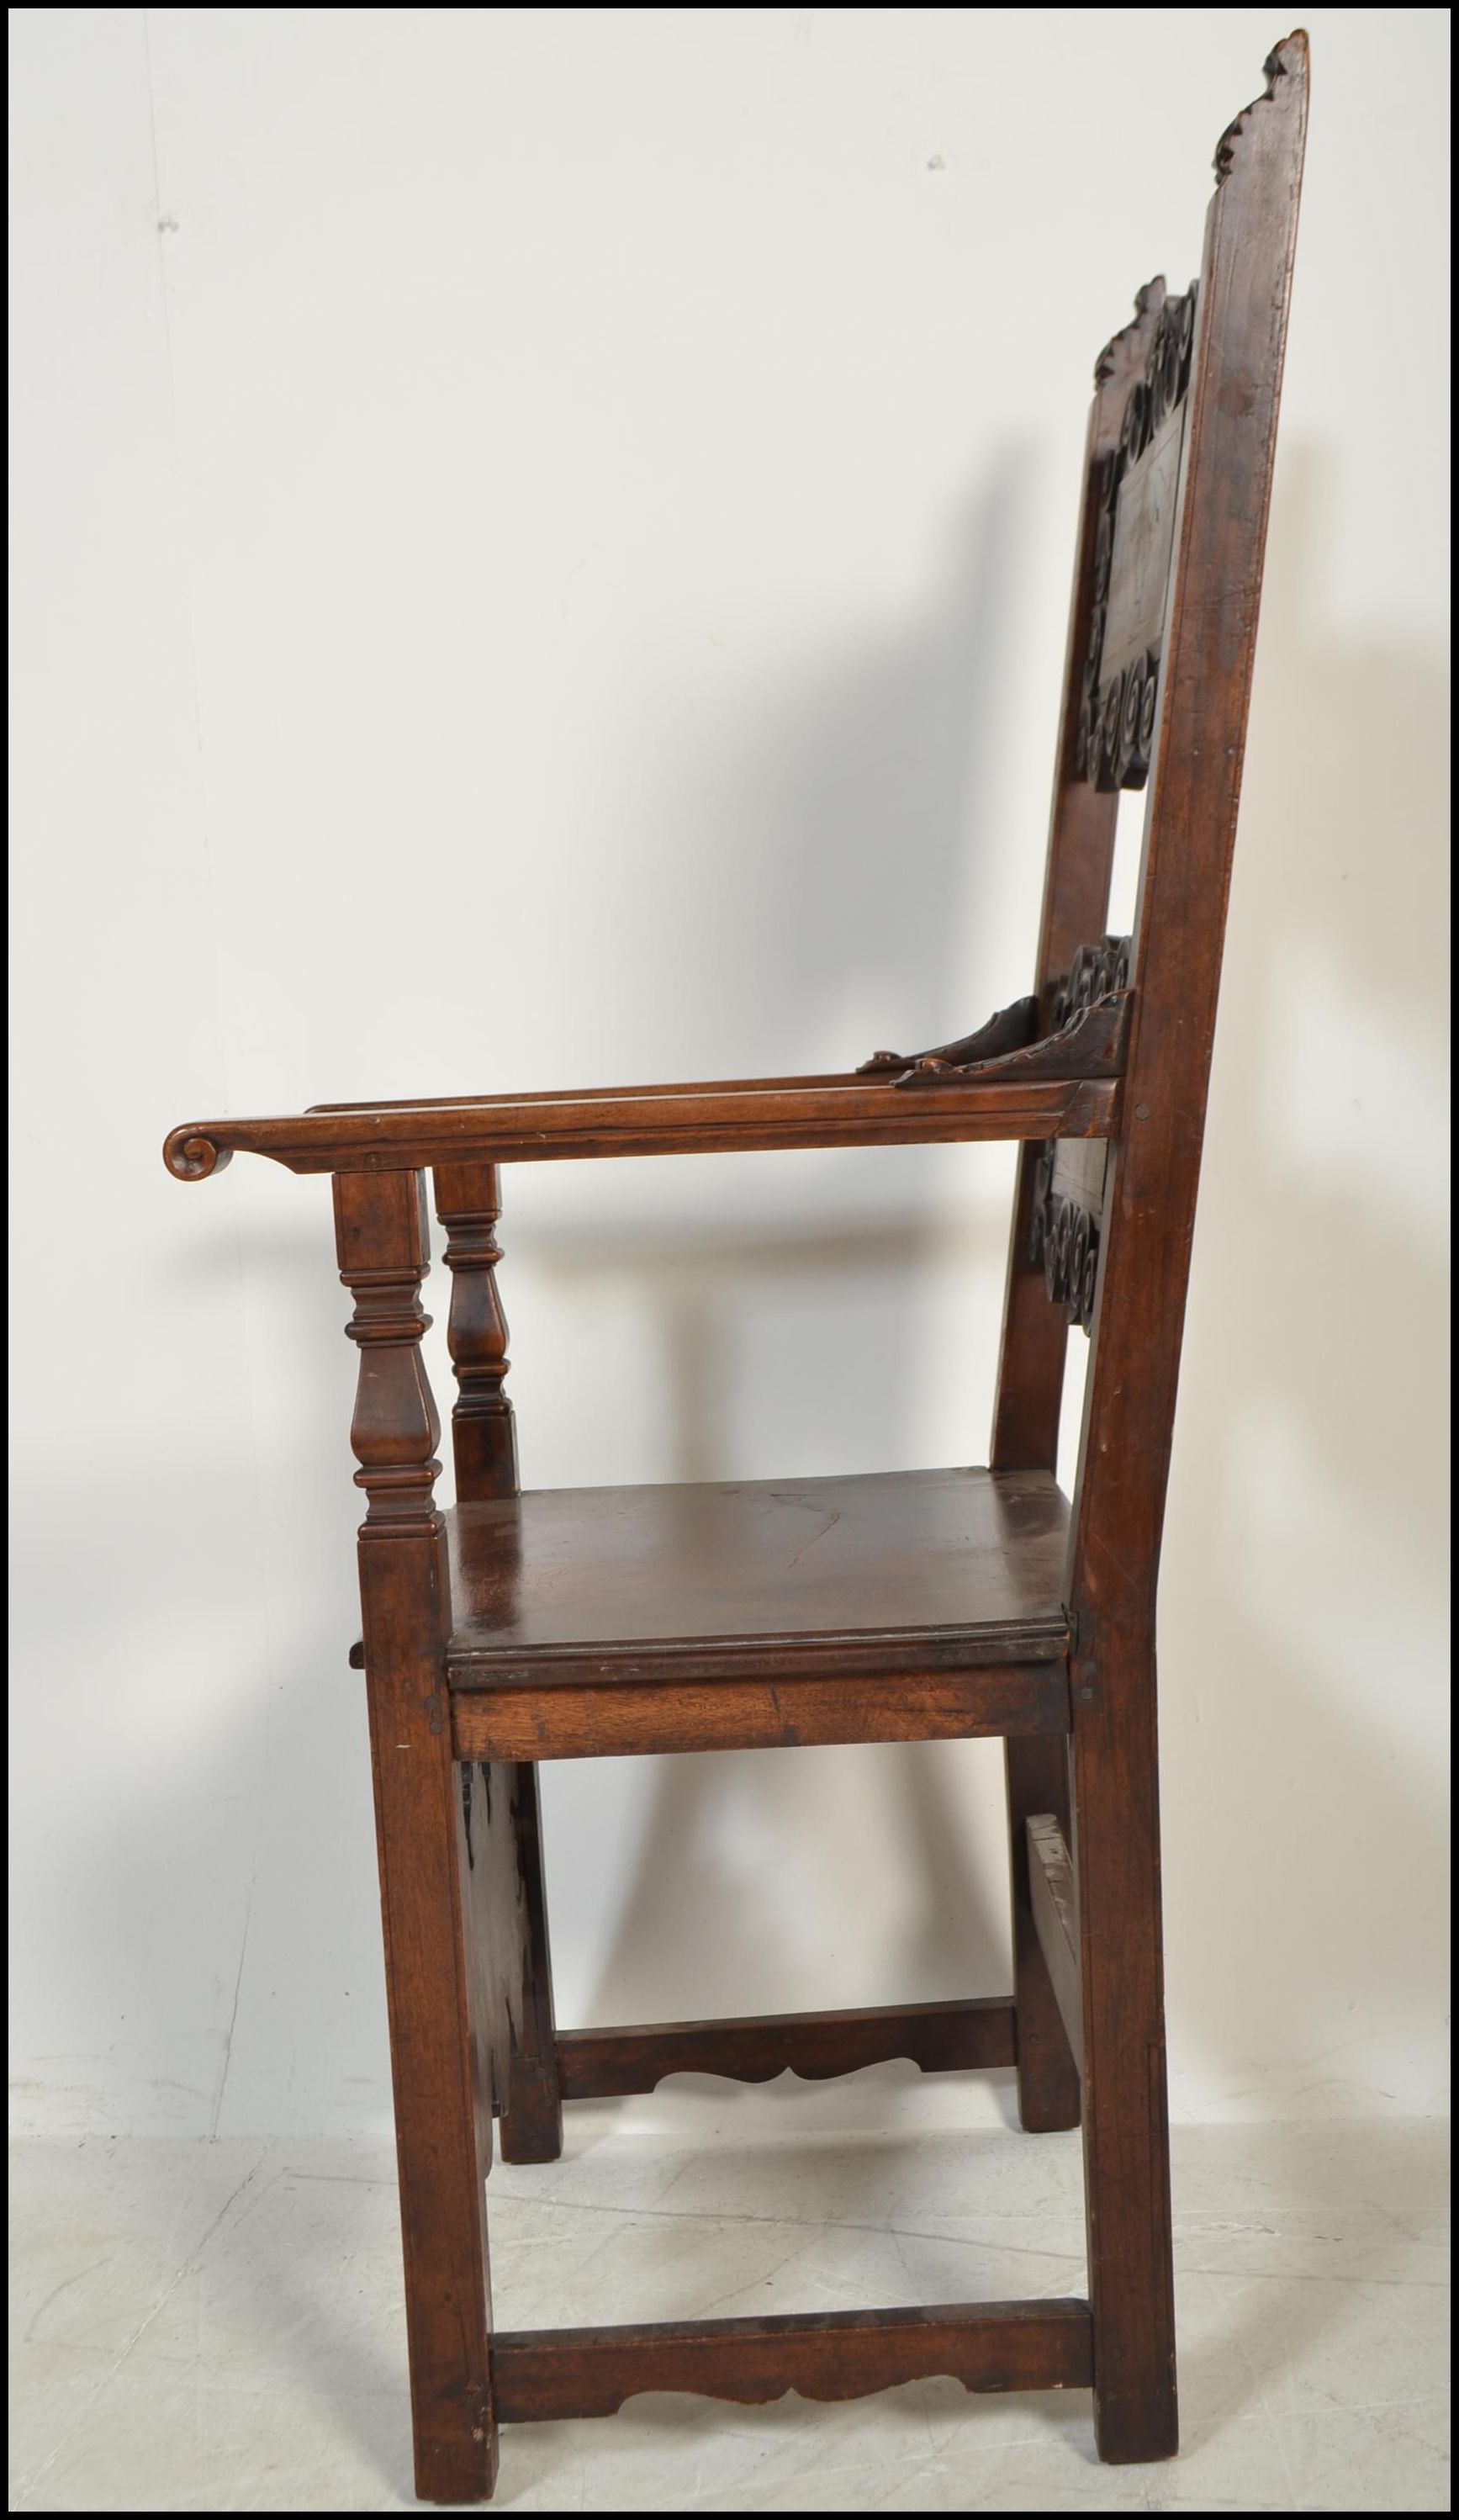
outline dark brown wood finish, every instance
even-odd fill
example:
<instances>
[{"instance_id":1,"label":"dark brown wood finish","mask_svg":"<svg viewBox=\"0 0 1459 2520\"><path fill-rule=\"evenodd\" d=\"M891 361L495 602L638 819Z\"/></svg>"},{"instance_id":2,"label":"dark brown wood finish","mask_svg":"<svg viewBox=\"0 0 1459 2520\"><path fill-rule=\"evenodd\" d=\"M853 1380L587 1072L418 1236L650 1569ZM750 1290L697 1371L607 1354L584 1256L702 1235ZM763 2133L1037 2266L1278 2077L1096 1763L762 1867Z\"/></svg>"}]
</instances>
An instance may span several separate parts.
<instances>
[{"instance_id":1,"label":"dark brown wood finish","mask_svg":"<svg viewBox=\"0 0 1459 2520\"><path fill-rule=\"evenodd\" d=\"M1295 34L1267 62L1267 89L1221 139L1202 267L1184 481L1134 944L1134 1029L1128 1054L1128 1120L1111 1171L1069 1579L1074 1616L1074 1821L1083 1991L1083 2131L1099 2447L1105 2459L1150 2459L1176 2448L1172 2273L1154 1685L1154 1607L1189 1261L1253 664L1307 116L1307 42Z\"/></svg>"},{"instance_id":2,"label":"dark brown wood finish","mask_svg":"<svg viewBox=\"0 0 1459 2520\"><path fill-rule=\"evenodd\" d=\"M483 1769L482 1783L502 1846L497 1941L508 1945L494 2014L498 2044L505 2041L510 2068L498 2099L502 2157L511 2162L547 2161L561 2151L561 2110L556 2080L553 2008L539 1791L532 1765L504 1761L499 1770ZM457 1496L464 1505L517 1497L519 1484L513 1409L502 1388L508 1369L508 1329L495 1276L502 1256L495 1235L502 1205L499 1173L488 1163L438 1167L434 1179L437 1213L448 1238L443 1257L453 1279L448 1343L459 1391L452 1421ZM470 1765L464 1768L464 1790L469 1795ZM490 1937L489 1913L480 1930Z\"/></svg>"},{"instance_id":3,"label":"dark brown wood finish","mask_svg":"<svg viewBox=\"0 0 1459 2520\"><path fill-rule=\"evenodd\" d=\"M1082 1992L1077 1895L1072 1860L1060 1821L1051 1813L1032 1816L1026 1824L1031 1907L1035 1929L1071 2052L1077 2063L1083 2056Z\"/></svg>"},{"instance_id":4,"label":"dark brown wood finish","mask_svg":"<svg viewBox=\"0 0 1459 2520\"><path fill-rule=\"evenodd\" d=\"M167 1139L163 1156L176 1177L193 1182L209 1177L237 1151L258 1152L298 1173L440 1167L468 1161L499 1163L659 1154L1108 1136L1119 1126L1119 1085L1101 1068L1088 1080L1002 1074L1001 1063L990 1063L934 1097L898 1095L893 1081L857 1079L770 1086L706 1086L625 1095L505 1098L312 1112L287 1118L185 1123Z\"/></svg>"},{"instance_id":5,"label":"dark brown wood finish","mask_svg":"<svg viewBox=\"0 0 1459 2520\"><path fill-rule=\"evenodd\" d=\"M483 2087L489 2090L502 2158L513 2163L554 2160L561 2152L562 2131L536 1770L530 1762L462 1759L459 1772L468 1882L469 1953L475 1971L473 2013Z\"/></svg>"},{"instance_id":6,"label":"dark brown wood finish","mask_svg":"<svg viewBox=\"0 0 1459 2520\"><path fill-rule=\"evenodd\" d=\"M508 1786L522 1956L522 1995L513 2051L513 2070L500 2129L502 2158L512 2163L542 2162L557 2158L562 2150L562 2124L538 1778L535 1764L520 1761L509 1764Z\"/></svg>"},{"instance_id":7,"label":"dark brown wood finish","mask_svg":"<svg viewBox=\"0 0 1459 2520\"><path fill-rule=\"evenodd\" d=\"M631 2396L647 2391L688 2391L751 2405L772 2402L794 2389L806 2399L847 2400L919 2378L950 2375L976 2392L1084 2387L1091 2381L1088 2305L1072 2299L630 2326L501 2333L493 2342L492 2362L502 2421L611 2414Z\"/></svg>"},{"instance_id":8,"label":"dark brown wood finish","mask_svg":"<svg viewBox=\"0 0 1459 2520\"><path fill-rule=\"evenodd\" d=\"M1156 1751L1155 1603L1166 1489L1225 916L1253 666L1307 111L1307 40L1297 33L1269 58L1266 92L1222 138L1201 274L1185 467L1136 922L1127 1119L1107 1191L1100 1292L1086 1394L1069 1585L1074 1617L1074 1808L1083 1999L1085 2164L1099 2451L1115 2462L1171 2454L1176 2445Z\"/></svg>"},{"instance_id":9,"label":"dark brown wood finish","mask_svg":"<svg viewBox=\"0 0 1459 2520\"><path fill-rule=\"evenodd\" d=\"M399 2168L418 2494L424 2499L464 2503L491 2494L496 2468L496 2428L487 2353L489 2314L484 2181L490 2158L490 2086L484 2023L471 2012L480 1960L469 1945L469 1862L453 1761L445 1653L451 1614L443 1524L432 1504L439 1424L420 1355L425 1319L419 1294L429 1257L422 1176L339 1176L334 1198L339 1274L356 1298L349 1334L360 1347L359 1391L351 1437L369 1506L359 1551Z\"/></svg>"},{"instance_id":10,"label":"dark brown wood finish","mask_svg":"<svg viewBox=\"0 0 1459 2520\"><path fill-rule=\"evenodd\" d=\"M1068 1733L1067 1621L1062 1605L1068 1508L1051 1479L954 1470L814 1480L552 1491L459 1509L448 1518L458 1623L448 1647L456 1737L461 1756L533 1758L977 1735Z\"/></svg>"},{"instance_id":11,"label":"dark brown wood finish","mask_svg":"<svg viewBox=\"0 0 1459 2520\"><path fill-rule=\"evenodd\" d=\"M1144 367L1166 293L1159 279L1140 292L1133 322L1109 343L1098 361L1086 445L1084 489L1080 518L1044 890L1036 967L1036 995L1043 1029L1057 1028L1059 994L1082 947L1103 932L1107 915L1118 819L1118 794L1096 789L1078 768L1083 665L1090 646L1095 559L1103 469L1117 454L1127 397ZM1042 1148L1027 1144L1021 1157L1013 1222L991 1462L995 1469L1055 1469L1067 1342L1065 1322L1047 1305L1040 1266L1031 1251L1037 1178Z\"/></svg>"},{"instance_id":12,"label":"dark brown wood finish","mask_svg":"<svg viewBox=\"0 0 1459 2520\"><path fill-rule=\"evenodd\" d=\"M1029 1817L1052 1809L1067 1829L1071 1802L1067 1739L1008 1737L1005 1743L1005 1778L1010 1832L1010 1861L1019 2111L1022 2125L1031 2134L1073 2129L1080 2121L1081 2082L1079 2066L1045 1958L1035 1915L1027 1824Z\"/></svg>"},{"instance_id":13,"label":"dark brown wood finish","mask_svg":"<svg viewBox=\"0 0 1459 2520\"><path fill-rule=\"evenodd\" d=\"M1063 1603L1069 1508L1050 1476L949 1470L803 1479L534 1491L516 1500L460 1507L449 1518L456 1622L449 1648L453 1690L515 1684L547 1688L568 1682L853 1676L863 1672L935 1672L1064 1657L1070 1631Z\"/></svg>"},{"instance_id":14,"label":"dark brown wood finish","mask_svg":"<svg viewBox=\"0 0 1459 2520\"><path fill-rule=\"evenodd\" d=\"M971 1034L915 1055L879 1051L858 1067L858 1075L898 1074L914 1067L964 1068L980 1065L1012 1051L1027 1048L1038 1036L1039 1009L1036 998L1023 998L998 1011Z\"/></svg>"},{"instance_id":15,"label":"dark brown wood finish","mask_svg":"<svg viewBox=\"0 0 1459 2520\"><path fill-rule=\"evenodd\" d=\"M1103 790L1143 788L1151 762L1166 622L1171 559L1176 516L1195 314L1195 296L1164 297L1151 333L1141 370L1125 398L1118 449L1101 466L1088 638L1074 758L1077 774Z\"/></svg>"},{"instance_id":16,"label":"dark brown wood finish","mask_svg":"<svg viewBox=\"0 0 1459 2520\"><path fill-rule=\"evenodd\" d=\"M1127 397L1147 359L1166 293L1159 279L1140 292L1133 321L1108 344L1098 360L1086 443L1042 908L1036 963L1036 1011L1043 1029L1056 1029L1062 1015L1061 991L1083 945L1102 932L1106 921L1117 830L1118 795L1089 785L1080 766L1080 723L1094 607L1095 557L1106 470L1117 454ZM1021 2122L1030 2133L1065 2130L1080 2122L1080 2078L1039 1944L1032 1911L1026 1822L1033 1813L1052 1809L1068 1820L1069 1786L1062 1744L1009 1739L1005 1751ZM999 1471L1055 1471L1067 1345L1067 1319L1049 1302L1034 1224L1049 1192L1047 1147L1025 1143L1020 1156L1012 1224L991 1463Z\"/></svg>"},{"instance_id":17,"label":"dark brown wood finish","mask_svg":"<svg viewBox=\"0 0 1459 2520\"><path fill-rule=\"evenodd\" d=\"M564 2099L646 2093L671 2074L689 2073L715 2075L745 2083L765 2083L787 2071L803 2079L830 2079L891 2060L906 2058L927 2073L1009 2067L1015 2062L1016 2016L1010 2002L987 1999L968 1999L902 2007L882 2007L573 2032L560 2036L556 2051Z\"/></svg>"},{"instance_id":18,"label":"dark brown wood finish","mask_svg":"<svg viewBox=\"0 0 1459 2520\"><path fill-rule=\"evenodd\" d=\"M457 1493L460 1502L516 1496L519 1487L513 1409L503 1387L508 1370L508 1329L495 1274L502 1257L495 1231L501 1212L500 1175L495 1165L464 1163L436 1168L434 1179L436 1213L447 1237L443 1259L453 1278L448 1342L459 1392L452 1422Z\"/></svg>"},{"instance_id":19,"label":"dark brown wood finish","mask_svg":"<svg viewBox=\"0 0 1459 2520\"><path fill-rule=\"evenodd\" d=\"M975 1668L943 1677L890 1670L878 1675L815 1678L790 1670L782 1680L694 1682L646 1678L636 1683L494 1686L452 1694L453 1738L460 1758L548 1759L974 1737L1067 1736L1071 1725L1067 1662L1052 1660Z\"/></svg>"},{"instance_id":20,"label":"dark brown wood finish","mask_svg":"<svg viewBox=\"0 0 1459 2520\"><path fill-rule=\"evenodd\" d=\"M1058 1031L1003 1055L996 1063L998 1073L1009 1080L1118 1077L1124 1070L1129 1012L1128 995L1119 994L1076 1012ZM969 1067L929 1056L916 1061L894 1080L900 1091L934 1088L940 1092L955 1089L973 1072Z\"/></svg>"},{"instance_id":21,"label":"dark brown wood finish","mask_svg":"<svg viewBox=\"0 0 1459 2520\"><path fill-rule=\"evenodd\" d=\"M1099 363L1090 423L1035 993L932 1053L878 1056L856 1074L322 1106L291 1118L187 1124L163 1150L175 1176L200 1181L242 1149L334 1178L340 1271L354 1292L362 1375L352 1438L370 1504L359 1555L399 2146L418 2490L443 2502L491 2493L497 2422L609 2412L638 2390L696 2390L752 2404L786 2392L838 2399L943 2372L975 2389L1093 2386L1100 2456L1118 2462L1167 2457L1176 2445L1161 1949L1155 1710L1155 1585L1252 662L1306 112L1306 38L1296 34L1271 57L1266 92L1223 137L1199 283L1179 299L1155 281ZM496 1243L503 1163L657 1153L1002 1140L1022 1142L990 1470L519 1495ZM508 2160L548 2161L561 2148L561 2100L647 2091L670 2073L831 2076L899 2055L931 2072L1015 2066L1027 2128L1083 2126L1091 2299L491 2335L483 2202L494 2114ZM977 1735L1006 1739L1015 1973L1013 2000L555 2032L536 1762L544 1758ZM435 1414L420 1363L424 1171L433 1168L453 1284L457 1508L436 1511ZM1147 783L1146 829L1133 938L1105 936L1118 790ZM1093 1336L1073 1512L1054 1482L1069 1324Z\"/></svg>"},{"instance_id":22,"label":"dark brown wood finish","mask_svg":"<svg viewBox=\"0 0 1459 2520\"><path fill-rule=\"evenodd\" d=\"M1037 1163L1027 1259L1042 1267L1046 1292L1053 1302L1066 1305L1070 1320L1087 1330L1091 1327L1097 1283L1109 1152L1109 1143L1058 1140L1045 1145ZM1051 1020L1071 1028L1121 1009L1125 1026L1120 1043L1122 1064L1128 1033L1130 938L1104 937L1097 946L1082 946L1056 994Z\"/></svg>"}]
</instances>

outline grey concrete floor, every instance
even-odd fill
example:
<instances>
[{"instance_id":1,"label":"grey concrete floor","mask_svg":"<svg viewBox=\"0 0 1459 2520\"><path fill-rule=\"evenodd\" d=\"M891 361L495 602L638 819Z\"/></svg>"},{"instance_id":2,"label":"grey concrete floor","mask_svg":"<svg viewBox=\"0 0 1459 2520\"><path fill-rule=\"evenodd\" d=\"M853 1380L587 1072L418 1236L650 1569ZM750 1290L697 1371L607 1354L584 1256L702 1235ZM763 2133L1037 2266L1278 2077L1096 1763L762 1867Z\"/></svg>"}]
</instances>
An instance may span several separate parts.
<instances>
[{"instance_id":1,"label":"grey concrete floor","mask_svg":"<svg viewBox=\"0 0 1459 2520\"><path fill-rule=\"evenodd\" d=\"M951 2380L918 2383L853 2405L816 2406L793 2397L757 2410L672 2397L639 2398L612 2420L513 2428L505 2433L499 2506L529 2511L1433 2511L1447 2509L1444 2131L1435 2124L1368 2122L1177 2129L1175 2199L1184 2450L1171 2465L1117 2472L1095 2462L1086 2395L975 2399ZM13 2509L23 2511L387 2511L413 2507L393 2160L386 2139L54 2142L21 2147L16 2161ZM703 2111L703 2149L623 2129L611 2103L574 2109L565 2159L545 2169L495 2169L491 2182L494 2291L501 2324L545 2325L1080 2292L1084 2279L1078 2139L917 2125L913 2108L895 2133L789 2134L741 2105L727 2138L706 2085L685 2087L684 2123Z\"/></svg>"}]
</instances>

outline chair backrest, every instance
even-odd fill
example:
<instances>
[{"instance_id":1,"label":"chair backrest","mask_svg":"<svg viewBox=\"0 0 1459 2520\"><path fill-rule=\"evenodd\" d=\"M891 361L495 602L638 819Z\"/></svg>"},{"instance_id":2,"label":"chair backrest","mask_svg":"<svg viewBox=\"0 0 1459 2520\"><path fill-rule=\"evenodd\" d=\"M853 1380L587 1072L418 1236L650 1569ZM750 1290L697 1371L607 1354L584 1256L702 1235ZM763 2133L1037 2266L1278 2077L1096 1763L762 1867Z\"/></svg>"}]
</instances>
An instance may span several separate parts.
<instances>
[{"instance_id":1,"label":"chair backrest","mask_svg":"<svg viewBox=\"0 0 1459 2520\"><path fill-rule=\"evenodd\" d=\"M1041 1032L1112 987L1133 989L1119 1136L1025 1149L1015 1214L992 1459L998 1468L1054 1467L1068 1329L1076 1322L1091 1331L1070 1588L1076 1619L1151 1622L1258 613L1306 120L1307 38L1297 32L1270 56L1265 91L1221 137L1199 283L1177 298L1158 280L1139 293L1134 320L1100 356L1090 422L1037 980ZM1148 788L1133 936L1105 935L1121 788Z\"/></svg>"}]
</instances>

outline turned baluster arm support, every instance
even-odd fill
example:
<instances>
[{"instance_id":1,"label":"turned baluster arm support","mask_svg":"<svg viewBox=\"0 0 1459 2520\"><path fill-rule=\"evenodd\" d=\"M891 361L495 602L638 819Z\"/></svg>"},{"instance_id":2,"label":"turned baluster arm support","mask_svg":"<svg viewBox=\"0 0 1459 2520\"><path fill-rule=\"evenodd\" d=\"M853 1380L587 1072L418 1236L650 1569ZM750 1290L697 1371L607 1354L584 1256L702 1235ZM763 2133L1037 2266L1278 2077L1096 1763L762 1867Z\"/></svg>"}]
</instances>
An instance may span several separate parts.
<instances>
[{"instance_id":1,"label":"turned baluster arm support","mask_svg":"<svg viewBox=\"0 0 1459 2520\"><path fill-rule=\"evenodd\" d=\"M354 1478L369 1500L361 1542L399 1538L435 1538L443 1528L433 1501L440 1423L420 1349L428 1322L420 1303L420 1287L430 1260L423 1175L418 1172L339 1173L333 1182L336 1244L342 1282L354 1292L355 1312L345 1333L359 1348L359 1381L350 1442L360 1464Z\"/></svg>"},{"instance_id":2,"label":"turned baluster arm support","mask_svg":"<svg viewBox=\"0 0 1459 2520\"><path fill-rule=\"evenodd\" d=\"M502 1387L508 1369L507 1325L495 1276L502 1254L494 1233L501 1211L500 1174L496 1164L463 1162L436 1167L434 1177L436 1213L447 1237L443 1257L453 1281L447 1339L459 1391L453 1414L453 1439L458 1498L461 1503L514 1497L518 1492L514 1412Z\"/></svg>"}]
</instances>

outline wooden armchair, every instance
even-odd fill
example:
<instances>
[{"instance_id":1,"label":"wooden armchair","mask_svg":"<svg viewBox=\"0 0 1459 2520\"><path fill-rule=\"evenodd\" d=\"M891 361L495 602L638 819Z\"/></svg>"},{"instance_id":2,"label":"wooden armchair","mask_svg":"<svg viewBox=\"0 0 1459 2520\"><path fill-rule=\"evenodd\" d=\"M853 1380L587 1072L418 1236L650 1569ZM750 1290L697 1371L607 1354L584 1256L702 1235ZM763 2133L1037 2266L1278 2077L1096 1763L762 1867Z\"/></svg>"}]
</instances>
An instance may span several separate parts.
<instances>
[{"instance_id":1,"label":"wooden armchair","mask_svg":"<svg viewBox=\"0 0 1459 2520\"><path fill-rule=\"evenodd\" d=\"M242 1149L333 1179L338 1256L361 1360L352 1440L368 1504L359 1552L396 2106L419 2494L448 2503L491 2494L500 2423L610 2412L638 2390L842 2399L937 2372L979 2390L1092 2387L1099 2454L1112 2462L1163 2458L1176 2448L1157 1810L1155 1616L1158 1558L1258 608L1306 112L1306 40L1296 33L1270 57L1265 92L1222 137L1199 285L1182 297L1154 281L1096 367L1036 990L973 1035L917 1058L880 1054L855 1074L316 1108L294 1118L203 1121L172 1132L164 1155L179 1179L201 1181ZM986 1140L1023 1141L991 1466L777 1483L519 1493L495 1241L501 1166L570 1158ZM492 2333L484 2207L494 2118L508 2161L555 2157L564 2100L644 2091L677 2070L761 2081L786 2067L824 2076L901 2055L930 2071L1014 2066L1027 2129L1084 2128L1089 2297L645 2326ZM571 1756L971 1735L1005 1739L1014 1913L1013 1995L890 2009L558 2033L553 2021L535 1762ZM428 1169L450 1272L457 1508L435 1506L437 1418L420 1361ZM1134 935L1104 935L1120 789L1149 792ZM1062 1377L1071 1325L1092 1337L1080 1465L1072 1502L1054 1481Z\"/></svg>"}]
</instances>

